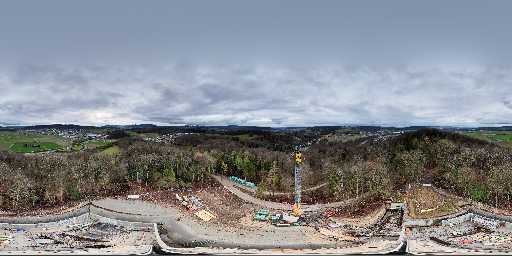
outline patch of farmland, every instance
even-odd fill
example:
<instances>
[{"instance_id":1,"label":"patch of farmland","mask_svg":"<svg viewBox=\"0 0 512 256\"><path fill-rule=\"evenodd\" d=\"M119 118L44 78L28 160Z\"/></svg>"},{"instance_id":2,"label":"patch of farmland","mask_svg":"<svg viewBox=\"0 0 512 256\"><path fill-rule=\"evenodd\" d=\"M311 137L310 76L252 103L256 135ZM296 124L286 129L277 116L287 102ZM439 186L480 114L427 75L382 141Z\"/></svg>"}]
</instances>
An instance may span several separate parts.
<instances>
[{"instance_id":1,"label":"patch of farmland","mask_svg":"<svg viewBox=\"0 0 512 256\"><path fill-rule=\"evenodd\" d=\"M34 142L18 142L20 143L15 143L10 146L9 150L13 151L17 153L35 153L49 151L53 151L62 150L63 148L59 145L55 143L51 142L40 142L42 143Z\"/></svg>"},{"instance_id":2,"label":"patch of farmland","mask_svg":"<svg viewBox=\"0 0 512 256\"><path fill-rule=\"evenodd\" d=\"M2 131L0 134L0 150L8 150L12 152L26 153L47 151L50 150L61 150L71 143L63 138L56 137L58 136L45 135L34 133L27 133L7 131Z\"/></svg>"},{"instance_id":3,"label":"patch of farmland","mask_svg":"<svg viewBox=\"0 0 512 256\"><path fill-rule=\"evenodd\" d=\"M471 131L469 132L463 132L464 135L475 138L487 141L492 142L498 143L504 145L512 146L512 132L508 131Z\"/></svg>"}]
</instances>

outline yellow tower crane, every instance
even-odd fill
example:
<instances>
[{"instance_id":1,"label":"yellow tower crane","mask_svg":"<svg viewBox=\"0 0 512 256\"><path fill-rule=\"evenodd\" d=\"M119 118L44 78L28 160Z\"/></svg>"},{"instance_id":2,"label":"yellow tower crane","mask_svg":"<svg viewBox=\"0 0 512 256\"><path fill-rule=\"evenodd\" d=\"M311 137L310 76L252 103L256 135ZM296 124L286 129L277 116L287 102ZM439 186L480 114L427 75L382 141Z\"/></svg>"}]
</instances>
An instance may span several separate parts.
<instances>
[{"instance_id":1,"label":"yellow tower crane","mask_svg":"<svg viewBox=\"0 0 512 256\"><path fill-rule=\"evenodd\" d=\"M301 203L301 180L302 164L303 160L302 155L298 148L295 149L294 155L295 163L294 167L295 187L295 203L292 208L292 214L296 216L300 216L302 213L300 205Z\"/></svg>"}]
</instances>

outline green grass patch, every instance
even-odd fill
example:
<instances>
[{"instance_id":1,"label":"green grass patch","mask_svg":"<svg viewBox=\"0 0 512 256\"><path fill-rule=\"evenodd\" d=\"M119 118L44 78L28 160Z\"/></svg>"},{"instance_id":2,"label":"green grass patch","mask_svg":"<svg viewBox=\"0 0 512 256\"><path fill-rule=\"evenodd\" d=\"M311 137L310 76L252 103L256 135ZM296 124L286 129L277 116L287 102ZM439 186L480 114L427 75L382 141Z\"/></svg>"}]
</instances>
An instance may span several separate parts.
<instances>
[{"instance_id":1,"label":"green grass patch","mask_svg":"<svg viewBox=\"0 0 512 256\"><path fill-rule=\"evenodd\" d=\"M40 152L51 150L62 150L72 143L70 141L60 137L50 135L46 135L35 133L22 132L8 131L0 131L0 150L23 153Z\"/></svg>"},{"instance_id":2,"label":"green grass patch","mask_svg":"<svg viewBox=\"0 0 512 256\"><path fill-rule=\"evenodd\" d=\"M505 145L512 146L512 131L472 131L468 132L463 132L464 135L475 138L483 140L490 142L499 143Z\"/></svg>"},{"instance_id":3,"label":"green grass patch","mask_svg":"<svg viewBox=\"0 0 512 256\"><path fill-rule=\"evenodd\" d=\"M126 133L131 137L139 137L142 135L138 133L139 132L131 131L127 131Z\"/></svg>"},{"instance_id":4,"label":"green grass patch","mask_svg":"<svg viewBox=\"0 0 512 256\"><path fill-rule=\"evenodd\" d=\"M470 192L469 192L471 199L472 199L479 202L484 202L488 199L489 195L489 193L485 188L484 186L480 185L475 185L470 188Z\"/></svg>"},{"instance_id":5,"label":"green grass patch","mask_svg":"<svg viewBox=\"0 0 512 256\"><path fill-rule=\"evenodd\" d=\"M19 142L11 145L9 149L12 151L19 153L35 153L49 151L58 151L63 150L62 146L52 142L40 142L42 143L34 142Z\"/></svg>"},{"instance_id":6,"label":"green grass patch","mask_svg":"<svg viewBox=\"0 0 512 256\"><path fill-rule=\"evenodd\" d=\"M111 146L107 148L102 151L101 150L101 154L110 155L116 155L120 154L121 151L119 147L114 145L115 146Z\"/></svg>"},{"instance_id":7,"label":"green grass patch","mask_svg":"<svg viewBox=\"0 0 512 256\"><path fill-rule=\"evenodd\" d=\"M72 200L79 200L81 198L81 194L77 188L77 187L73 185L69 185L67 188L67 192L69 196Z\"/></svg>"},{"instance_id":8,"label":"green grass patch","mask_svg":"<svg viewBox=\"0 0 512 256\"><path fill-rule=\"evenodd\" d=\"M79 151L83 149L82 144L73 144L71 148L73 151Z\"/></svg>"},{"instance_id":9,"label":"green grass patch","mask_svg":"<svg viewBox=\"0 0 512 256\"><path fill-rule=\"evenodd\" d=\"M114 141L112 140L88 140L75 144L72 146L72 150L76 151L87 150L92 150L96 149L100 151L101 151L109 147L111 147Z\"/></svg>"},{"instance_id":10,"label":"green grass patch","mask_svg":"<svg viewBox=\"0 0 512 256\"><path fill-rule=\"evenodd\" d=\"M239 135L233 136L236 137L241 141L246 141L251 140L256 138L257 136L253 134L243 134Z\"/></svg>"},{"instance_id":11,"label":"green grass patch","mask_svg":"<svg viewBox=\"0 0 512 256\"><path fill-rule=\"evenodd\" d=\"M96 149L103 150L108 148L112 146L113 142L108 140L106 141L100 140L102 141L88 141L86 144L86 149Z\"/></svg>"}]
</instances>

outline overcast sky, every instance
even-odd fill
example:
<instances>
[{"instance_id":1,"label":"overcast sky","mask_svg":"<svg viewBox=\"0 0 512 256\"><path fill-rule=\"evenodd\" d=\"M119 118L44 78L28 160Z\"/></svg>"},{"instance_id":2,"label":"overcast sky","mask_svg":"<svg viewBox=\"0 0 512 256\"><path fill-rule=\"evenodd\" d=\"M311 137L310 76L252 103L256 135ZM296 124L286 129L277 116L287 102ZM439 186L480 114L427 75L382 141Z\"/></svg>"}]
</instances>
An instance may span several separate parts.
<instances>
[{"instance_id":1,"label":"overcast sky","mask_svg":"<svg viewBox=\"0 0 512 256\"><path fill-rule=\"evenodd\" d=\"M326 1L239 1L130 1L126 0L114 1L26 1L2 1L0 15L0 125L17 124L70 123L97 125L144 123L221 125L225 124L281 126L362 124L367 125L454 125L458 126L503 125L512 123L512 1Z\"/></svg>"}]
</instances>

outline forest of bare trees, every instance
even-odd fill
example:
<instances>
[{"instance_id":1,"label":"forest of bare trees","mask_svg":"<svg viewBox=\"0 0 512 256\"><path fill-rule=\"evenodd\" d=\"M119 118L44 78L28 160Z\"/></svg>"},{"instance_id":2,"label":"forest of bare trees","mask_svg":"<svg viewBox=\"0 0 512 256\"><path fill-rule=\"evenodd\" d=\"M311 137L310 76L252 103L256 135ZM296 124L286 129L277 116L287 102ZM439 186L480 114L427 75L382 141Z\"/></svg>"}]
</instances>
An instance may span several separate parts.
<instances>
[{"instance_id":1,"label":"forest of bare trees","mask_svg":"<svg viewBox=\"0 0 512 256\"><path fill-rule=\"evenodd\" d=\"M337 197L342 196L348 197L366 192L375 192L384 195L412 183L430 183L471 199L500 207L510 207L512 191L512 148L501 146L455 134L432 129L426 129L400 136L385 142L359 145L360 141L342 144L319 144L314 146L310 153L323 158L323 163L315 168L321 170L329 170L328 178L332 194Z\"/></svg>"},{"instance_id":2,"label":"forest of bare trees","mask_svg":"<svg viewBox=\"0 0 512 256\"><path fill-rule=\"evenodd\" d=\"M293 185L291 150L282 143L274 149L269 141L253 142L219 136L207 137L197 136L184 137L174 145L153 143L127 138L120 139L117 144L121 149L120 155L108 155L92 152L34 154L28 155L0 152L0 208L10 210L21 210L35 207L57 205L73 200L125 193L131 183L138 184L157 190L173 188L185 188L211 181L209 174L215 173L238 176L259 184L259 190L270 191L292 191ZM364 138L348 142L325 142L314 144L304 152L305 160L305 182L312 185L327 182L328 195L332 200L349 198L369 193L385 198L411 183L430 183L466 197L500 207L510 207L512 191L512 152L509 148L442 131L428 129L405 134L385 141L375 141L365 142ZM277 136L270 140L280 140ZM289 143L290 137L284 137Z\"/></svg>"}]
</instances>

